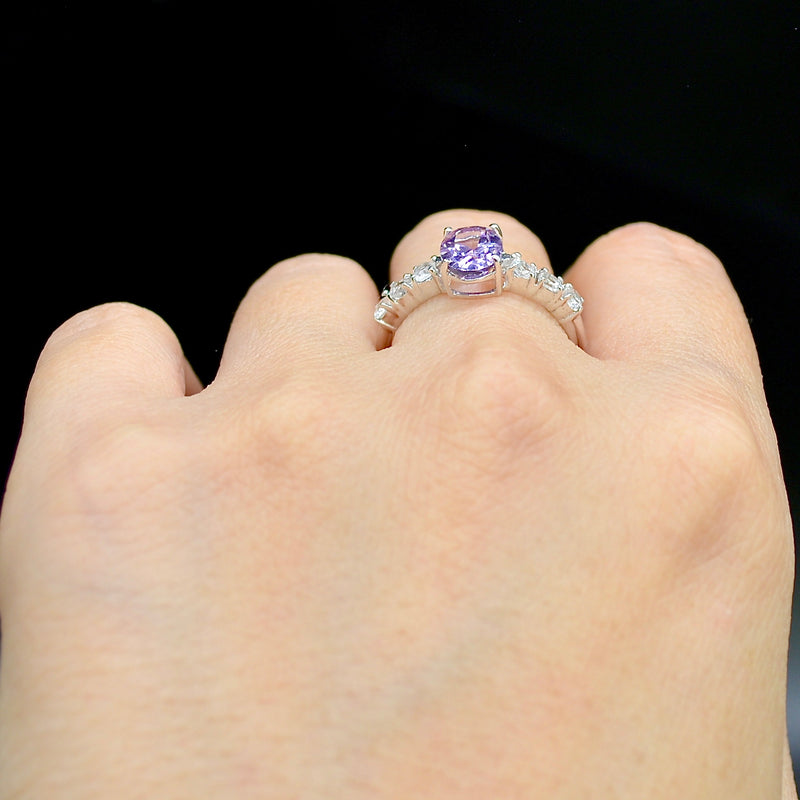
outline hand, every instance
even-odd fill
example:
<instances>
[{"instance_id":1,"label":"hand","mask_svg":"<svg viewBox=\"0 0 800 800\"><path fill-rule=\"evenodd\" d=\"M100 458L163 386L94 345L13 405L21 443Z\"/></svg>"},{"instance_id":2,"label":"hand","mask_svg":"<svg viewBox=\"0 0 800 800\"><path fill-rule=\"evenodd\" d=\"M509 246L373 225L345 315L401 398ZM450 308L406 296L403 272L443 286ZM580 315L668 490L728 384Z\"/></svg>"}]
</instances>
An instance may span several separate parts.
<instances>
[{"instance_id":1,"label":"hand","mask_svg":"<svg viewBox=\"0 0 800 800\"><path fill-rule=\"evenodd\" d=\"M4 640L0 676L0 800L118 798L477 798L794 798L785 729L786 658L793 571L792 530L778 456L750 330L736 295L716 257L687 237L646 224L616 230L591 245L567 275L585 297L586 352L574 346L546 311L517 295L467 300L436 297L410 314L388 349L377 350L380 332L372 317L377 291L365 270L343 258L309 254L274 266L252 287L235 316L215 382L202 390L167 325L147 310L119 303L91 309L66 322L47 342L30 387L25 423L0 522L0 607ZM542 266L548 261L540 240L514 220L495 213L452 211L427 218L399 244L392 265L393 278L435 253L443 226L500 223L507 245Z\"/></svg>"}]
</instances>

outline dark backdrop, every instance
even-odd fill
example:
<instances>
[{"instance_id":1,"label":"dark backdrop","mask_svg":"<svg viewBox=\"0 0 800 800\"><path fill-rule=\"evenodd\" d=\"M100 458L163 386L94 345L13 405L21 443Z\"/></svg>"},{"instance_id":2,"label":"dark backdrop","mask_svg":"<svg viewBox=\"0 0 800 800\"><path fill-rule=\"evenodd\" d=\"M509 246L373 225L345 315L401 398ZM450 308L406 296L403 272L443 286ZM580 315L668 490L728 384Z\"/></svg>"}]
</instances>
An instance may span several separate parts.
<instances>
[{"instance_id":1,"label":"dark backdrop","mask_svg":"<svg viewBox=\"0 0 800 800\"><path fill-rule=\"evenodd\" d=\"M800 8L797 3L718 0L696 2L464 2L447 6L413 0L375 4L299 3L257 11L233 3L145 2L132 3L8 2L2 6L3 263L2 324L6 418L0 436L4 469L9 465L18 431L25 385L46 335L61 321L83 307L114 298L152 307L171 323L203 380L212 378L232 313L248 285L273 261L306 250L333 251L359 259L383 285L389 256L397 239L426 213L457 205L491 208L514 214L540 234L561 272L594 237L617 225L644 218L680 230L705 243L723 259L752 319L794 509L798 507L800 429L794 421L799 346L793 329L800 257L799 122ZM793 682L789 703L793 747L800 753L800 701Z\"/></svg>"}]
</instances>

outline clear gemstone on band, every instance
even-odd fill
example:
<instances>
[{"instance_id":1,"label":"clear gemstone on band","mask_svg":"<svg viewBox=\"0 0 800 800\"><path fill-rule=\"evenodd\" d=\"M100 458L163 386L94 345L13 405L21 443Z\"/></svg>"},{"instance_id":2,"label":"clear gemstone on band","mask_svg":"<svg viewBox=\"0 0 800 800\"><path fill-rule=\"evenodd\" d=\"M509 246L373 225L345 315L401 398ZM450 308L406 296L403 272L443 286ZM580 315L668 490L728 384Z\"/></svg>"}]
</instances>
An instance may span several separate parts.
<instances>
[{"instance_id":1,"label":"clear gemstone on band","mask_svg":"<svg viewBox=\"0 0 800 800\"><path fill-rule=\"evenodd\" d=\"M426 263L415 266L411 273L413 280L417 283L423 283L432 279L433 275L431 269L431 265Z\"/></svg>"},{"instance_id":2,"label":"clear gemstone on band","mask_svg":"<svg viewBox=\"0 0 800 800\"><path fill-rule=\"evenodd\" d=\"M531 271L528 266L523 263L514 267L513 274L517 277L523 279L530 279L533 273Z\"/></svg>"},{"instance_id":3,"label":"clear gemstone on band","mask_svg":"<svg viewBox=\"0 0 800 800\"><path fill-rule=\"evenodd\" d=\"M380 321L384 319L387 313L387 309L382 306L377 306L374 313L374 317L376 321Z\"/></svg>"},{"instance_id":4,"label":"clear gemstone on band","mask_svg":"<svg viewBox=\"0 0 800 800\"><path fill-rule=\"evenodd\" d=\"M584 300L571 284L567 283L561 296L565 299L567 307L574 312L580 312L582 309Z\"/></svg>"},{"instance_id":5,"label":"clear gemstone on band","mask_svg":"<svg viewBox=\"0 0 800 800\"><path fill-rule=\"evenodd\" d=\"M400 300L404 296L407 294L407 290L405 286L402 285L402 283L395 282L391 284L389 290L388 295L390 299L396 302Z\"/></svg>"},{"instance_id":6,"label":"clear gemstone on band","mask_svg":"<svg viewBox=\"0 0 800 800\"><path fill-rule=\"evenodd\" d=\"M523 260L520 253L517 252L512 254L504 254L501 262L503 269L506 274L510 273L515 277L526 280L532 277L533 273L530 266Z\"/></svg>"},{"instance_id":7,"label":"clear gemstone on band","mask_svg":"<svg viewBox=\"0 0 800 800\"><path fill-rule=\"evenodd\" d=\"M568 307L574 312L581 312L583 308L583 298L578 295L568 298L567 303Z\"/></svg>"},{"instance_id":8,"label":"clear gemstone on band","mask_svg":"<svg viewBox=\"0 0 800 800\"><path fill-rule=\"evenodd\" d=\"M563 278L550 274L541 282L544 288L553 293L559 293L564 287Z\"/></svg>"}]
</instances>

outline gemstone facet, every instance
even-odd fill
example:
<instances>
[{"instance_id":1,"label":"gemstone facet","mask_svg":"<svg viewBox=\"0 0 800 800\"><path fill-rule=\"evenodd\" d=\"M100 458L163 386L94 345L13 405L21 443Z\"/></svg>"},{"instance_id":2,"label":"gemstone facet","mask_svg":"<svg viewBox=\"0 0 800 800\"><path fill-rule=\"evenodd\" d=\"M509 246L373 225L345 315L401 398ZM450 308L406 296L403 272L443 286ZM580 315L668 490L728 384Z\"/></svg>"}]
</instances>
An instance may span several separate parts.
<instances>
[{"instance_id":1,"label":"gemstone facet","mask_svg":"<svg viewBox=\"0 0 800 800\"><path fill-rule=\"evenodd\" d=\"M584 300L571 284L566 284L562 296L565 300L567 305L570 310L576 313L582 311Z\"/></svg>"},{"instance_id":2,"label":"gemstone facet","mask_svg":"<svg viewBox=\"0 0 800 800\"><path fill-rule=\"evenodd\" d=\"M450 230L442 240L440 252L443 259L447 264L448 274L463 280L481 280L491 275L496 268L503 251L502 240L497 231L490 227L473 226Z\"/></svg>"},{"instance_id":3,"label":"gemstone facet","mask_svg":"<svg viewBox=\"0 0 800 800\"><path fill-rule=\"evenodd\" d=\"M407 290L401 283L395 282L391 284L388 295L390 299L396 302L400 300L400 299L407 294Z\"/></svg>"},{"instance_id":4,"label":"gemstone facet","mask_svg":"<svg viewBox=\"0 0 800 800\"><path fill-rule=\"evenodd\" d=\"M564 287L563 279L559 276L551 275L547 275L542 282L545 289L555 294L559 293Z\"/></svg>"},{"instance_id":5,"label":"gemstone facet","mask_svg":"<svg viewBox=\"0 0 800 800\"><path fill-rule=\"evenodd\" d=\"M426 282L432 279L433 275L430 264L421 264L414 267L411 274L413 279L416 283L421 283Z\"/></svg>"}]
</instances>

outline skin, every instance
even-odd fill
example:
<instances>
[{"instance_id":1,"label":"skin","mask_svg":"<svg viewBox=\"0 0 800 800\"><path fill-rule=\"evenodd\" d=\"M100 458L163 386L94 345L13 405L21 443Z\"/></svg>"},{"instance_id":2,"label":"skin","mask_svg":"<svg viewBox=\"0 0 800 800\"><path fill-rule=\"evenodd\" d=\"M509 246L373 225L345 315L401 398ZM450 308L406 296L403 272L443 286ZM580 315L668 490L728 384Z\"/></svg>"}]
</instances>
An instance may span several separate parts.
<instances>
[{"instance_id":1,"label":"skin","mask_svg":"<svg viewBox=\"0 0 800 800\"><path fill-rule=\"evenodd\" d=\"M559 798L796 798L785 737L786 660L794 560L792 530L775 438L762 388L756 349L737 295L716 256L684 236L646 223L617 230L592 243L566 275L586 298L584 353L538 305L515 296L462 300L439 296L412 312L386 350L371 316L378 294L369 274L348 259L309 254L273 266L249 291L234 318L216 379L202 390L167 323L145 309L118 303L86 310L59 327L45 346L30 386L23 431L0 518L0 611L3 633L0 679L0 799L263 798ZM454 209L426 219L400 242L391 265L393 279L436 252L443 226L500 223L507 247L544 266L548 258L540 241L518 222L499 213ZM337 290L318 301L321 280Z\"/></svg>"}]
</instances>

